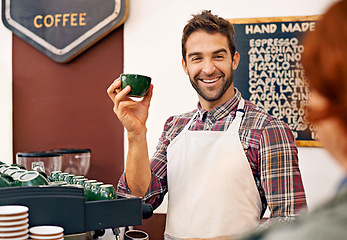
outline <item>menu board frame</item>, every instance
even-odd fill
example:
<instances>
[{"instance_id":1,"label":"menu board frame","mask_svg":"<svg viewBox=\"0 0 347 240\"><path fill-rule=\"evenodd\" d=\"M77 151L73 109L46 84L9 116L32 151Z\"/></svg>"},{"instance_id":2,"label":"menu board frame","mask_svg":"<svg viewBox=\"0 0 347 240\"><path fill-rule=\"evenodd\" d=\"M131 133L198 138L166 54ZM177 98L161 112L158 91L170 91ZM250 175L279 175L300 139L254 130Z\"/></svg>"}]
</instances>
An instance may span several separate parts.
<instances>
[{"instance_id":1,"label":"menu board frame","mask_svg":"<svg viewBox=\"0 0 347 240\"><path fill-rule=\"evenodd\" d=\"M304 78L304 71L300 62L301 54L304 50L302 44L305 34L310 31L314 31L315 24L321 18L321 14L311 16L274 17L256 18L228 19L228 21L234 25L235 31L235 35L236 51L239 52L241 57L238 69L234 73L235 86L240 90L244 98L255 103L271 115L275 116L284 121L292 130L296 139L297 146L302 147L322 147L321 143L317 139L317 135L314 130L314 126L305 121L306 109L309 99L308 87ZM281 82L280 78L272 78L268 75L279 77L277 76L285 74L293 81L286 80L286 82L293 82L294 86L282 86L276 85L276 79ZM270 51L266 47L277 42L277 50ZM296 116L285 116L279 112L295 112ZM285 72L283 65L287 55L288 57L286 68L287 72ZM270 71L271 66L275 66L275 71L271 71L272 74L267 74L266 70ZM259 96L275 96L272 101L265 97ZM286 45L292 54L285 53ZM256 86L259 81L265 84L262 86ZM256 68L262 64L264 69ZM300 83L301 86L296 86L295 82ZM302 132L293 129L304 129ZM264 49L267 49L268 55ZM293 91L285 90L287 88ZM269 107L261 107L266 105Z\"/></svg>"}]
</instances>

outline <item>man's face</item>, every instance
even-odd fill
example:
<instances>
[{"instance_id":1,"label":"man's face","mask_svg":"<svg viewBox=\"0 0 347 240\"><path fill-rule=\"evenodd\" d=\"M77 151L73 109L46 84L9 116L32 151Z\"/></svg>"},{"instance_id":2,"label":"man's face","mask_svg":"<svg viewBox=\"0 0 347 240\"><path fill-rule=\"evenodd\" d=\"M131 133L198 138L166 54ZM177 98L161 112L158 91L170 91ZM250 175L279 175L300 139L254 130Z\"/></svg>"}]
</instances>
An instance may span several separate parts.
<instances>
[{"instance_id":1,"label":"man's face","mask_svg":"<svg viewBox=\"0 0 347 240\"><path fill-rule=\"evenodd\" d=\"M189 77L192 85L197 92L199 97L200 103L205 110L209 110L222 104L229 100L234 95L233 78L233 72L237 67L239 60L239 54L235 53L233 59L228 44L227 37L219 33L210 34L202 30L198 30L190 35L186 43L186 62L182 59L182 63L184 70Z\"/></svg>"}]
</instances>

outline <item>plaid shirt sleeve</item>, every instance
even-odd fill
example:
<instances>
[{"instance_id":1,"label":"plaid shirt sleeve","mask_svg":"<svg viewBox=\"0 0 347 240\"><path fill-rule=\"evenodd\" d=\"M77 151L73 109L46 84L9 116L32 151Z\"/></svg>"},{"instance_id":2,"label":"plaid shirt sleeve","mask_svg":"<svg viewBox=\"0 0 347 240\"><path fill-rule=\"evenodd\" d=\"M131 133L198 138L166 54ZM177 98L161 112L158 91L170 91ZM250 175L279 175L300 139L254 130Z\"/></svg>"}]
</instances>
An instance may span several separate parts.
<instances>
[{"instance_id":1,"label":"plaid shirt sleeve","mask_svg":"<svg viewBox=\"0 0 347 240\"><path fill-rule=\"evenodd\" d=\"M185 125L189 120L192 114L188 114L187 117L180 118L174 117L170 117L166 122L164 126L164 130L160 138L155 152L153 156L150 161L151 171L152 171L151 182L147 192L144 197L144 202L152 205L155 210L162 202L167 191L167 147L172 139L182 130ZM117 190L118 195L122 196L133 195L127 185L125 173L124 172L118 183Z\"/></svg>"},{"instance_id":2,"label":"plaid shirt sleeve","mask_svg":"<svg viewBox=\"0 0 347 240\"><path fill-rule=\"evenodd\" d=\"M300 211L306 208L306 199L304 189L298 164L298 155L296 143L293 134L287 125L283 122L275 118L271 118L271 119L263 130L260 141L259 155L260 163L260 168L261 184L264 190L268 205L271 212L270 218L279 218L275 221L290 221L298 215ZM265 222L264 226L270 223L269 222ZM275 219L269 220L273 222Z\"/></svg>"}]
</instances>

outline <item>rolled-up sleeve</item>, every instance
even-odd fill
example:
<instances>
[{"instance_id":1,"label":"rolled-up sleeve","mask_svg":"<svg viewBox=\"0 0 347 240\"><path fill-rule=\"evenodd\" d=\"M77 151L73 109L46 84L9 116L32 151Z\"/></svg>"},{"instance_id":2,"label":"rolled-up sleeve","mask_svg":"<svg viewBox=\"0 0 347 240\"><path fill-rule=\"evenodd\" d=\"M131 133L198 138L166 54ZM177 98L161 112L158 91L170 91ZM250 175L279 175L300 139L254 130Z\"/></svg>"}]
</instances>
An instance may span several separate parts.
<instances>
[{"instance_id":1,"label":"rolled-up sleeve","mask_svg":"<svg viewBox=\"0 0 347 240\"><path fill-rule=\"evenodd\" d=\"M298 162L298 153L296 143L293 134L287 125L278 119L272 118L264 129L260 143L259 159L261 159L261 183L264 190L269 208L271 213L270 218L282 218L287 221L296 216L304 209L306 209L306 199Z\"/></svg>"},{"instance_id":2,"label":"rolled-up sleeve","mask_svg":"<svg viewBox=\"0 0 347 240\"><path fill-rule=\"evenodd\" d=\"M160 181L153 171L152 172L151 181L150 186L144 198L144 202L152 205L154 209L158 207L161 203L162 202L166 192L167 192ZM117 195L125 197L134 196L128 186L126 180L126 175L127 174L123 173L119 180L117 187Z\"/></svg>"}]
</instances>

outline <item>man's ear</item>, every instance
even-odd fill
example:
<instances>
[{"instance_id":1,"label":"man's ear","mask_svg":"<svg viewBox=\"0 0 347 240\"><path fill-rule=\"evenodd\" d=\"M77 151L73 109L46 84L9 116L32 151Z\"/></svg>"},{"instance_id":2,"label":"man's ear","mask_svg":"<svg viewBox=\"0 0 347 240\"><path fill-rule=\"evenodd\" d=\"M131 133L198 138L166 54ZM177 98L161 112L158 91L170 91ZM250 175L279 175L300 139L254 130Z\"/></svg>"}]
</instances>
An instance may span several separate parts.
<instances>
[{"instance_id":1,"label":"man's ear","mask_svg":"<svg viewBox=\"0 0 347 240\"><path fill-rule=\"evenodd\" d=\"M184 59L182 57L182 66L184 71L188 76L188 72L186 63Z\"/></svg>"},{"instance_id":2,"label":"man's ear","mask_svg":"<svg viewBox=\"0 0 347 240\"><path fill-rule=\"evenodd\" d=\"M236 70L238 66L240 59L240 54L237 52L235 52L233 58L233 62L232 64L233 70Z\"/></svg>"}]
</instances>

